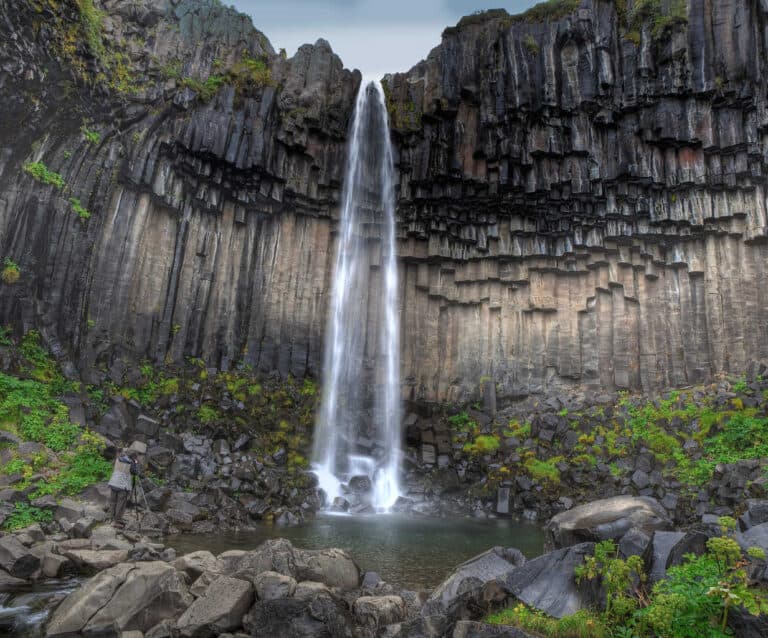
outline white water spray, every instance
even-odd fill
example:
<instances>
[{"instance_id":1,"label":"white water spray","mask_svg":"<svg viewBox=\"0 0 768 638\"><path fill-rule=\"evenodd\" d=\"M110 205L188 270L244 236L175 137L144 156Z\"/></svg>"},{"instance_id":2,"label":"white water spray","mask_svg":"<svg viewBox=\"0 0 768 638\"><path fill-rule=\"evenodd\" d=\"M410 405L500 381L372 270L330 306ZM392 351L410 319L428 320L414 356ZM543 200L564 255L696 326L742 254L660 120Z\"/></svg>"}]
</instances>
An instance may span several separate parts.
<instances>
[{"instance_id":1,"label":"white water spray","mask_svg":"<svg viewBox=\"0 0 768 638\"><path fill-rule=\"evenodd\" d=\"M356 487L348 484L353 477L368 477L373 485L366 492L364 507L369 502L375 511L388 511L399 497L400 437L399 325L395 239L395 211L392 150L383 89L378 82L363 82L358 93L351 131L343 192L338 244L325 344L323 395L314 439L313 468L329 502L346 491L349 501Z\"/></svg>"}]
</instances>

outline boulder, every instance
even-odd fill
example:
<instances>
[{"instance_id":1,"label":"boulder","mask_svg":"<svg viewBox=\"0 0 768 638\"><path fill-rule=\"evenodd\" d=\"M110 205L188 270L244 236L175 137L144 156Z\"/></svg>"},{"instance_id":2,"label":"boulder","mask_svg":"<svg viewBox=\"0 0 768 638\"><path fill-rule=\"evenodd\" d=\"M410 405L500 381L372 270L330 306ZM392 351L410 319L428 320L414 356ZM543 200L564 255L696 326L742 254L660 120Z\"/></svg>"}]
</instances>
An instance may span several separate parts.
<instances>
[{"instance_id":1,"label":"boulder","mask_svg":"<svg viewBox=\"0 0 768 638\"><path fill-rule=\"evenodd\" d=\"M218 568L217 560L211 552L204 550L200 550L180 557L173 561L173 567L179 571L184 572L190 578L189 582L194 582L203 572L210 571L216 571Z\"/></svg>"},{"instance_id":2,"label":"boulder","mask_svg":"<svg viewBox=\"0 0 768 638\"><path fill-rule=\"evenodd\" d=\"M353 611L357 624L375 631L384 627L404 620L406 616L406 605L401 596L389 595L387 596L364 596L357 599L353 605Z\"/></svg>"},{"instance_id":3,"label":"boulder","mask_svg":"<svg viewBox=\"0 0 768 638\"><path fill-rule=\"evenodd\" d=\"M55 611L47 628L47 637L52 638L80 633L87 635L115 634L133 630L147 631L165 619L177 619L193 601L180 574L171 566L163 562L145 562L135 564L121 563L96 575L67 597Z\"/></svg>"},{"instance_id":4,"label":"boulder","mask_svg":"<svg viewBox=\"0 0 768 638\"><path fill-rule=\"evenodd\" d=\"M100 550L80 549L78 550L69 550L64 552L64 556L72 562L79 570L89 572L96 572L104 570L129 560L129 552L125 550Z\"/></svg>"},{"instance_id":5,"label":"boulder","mask_svg":"<svg viewBox=\"0 0 768 638\"><path fill-rule=\"evenodd\" d=\"M312 598L289 598L257 602L243 619L243 627L254 638L351 638L355 635L354 622L347 606L344 602L329 594L322 594Z\"/></svg>"},{"instance_id":6,"label":"boulder","mask_svg":"<svg viewBox=\"0 0 768 638\"><path fill-rule=\"evenodd\" d=\"M40 567L41 563L40 559L26 547L13 535L7 535L0 538L0 567L14 577L24 579L28 578L34 574Z\"/></svg>"},{"instance_id":7,"label":"boulder","mask_svg":"<svg viewBox=\"0 0 768 638\"><path fill-rule=\"evenodd\" d=\"M313 598L320 594L325 594L330 595L330 591L326 584L313 581L303 581L298 583L293 595L296 598Z\"/></svg>"},{"instance_id":8,"label":"boulder","mask_svg":"<svg viewBox=\"0 0 768 638\"><path fill-rule=\"evenodd\" d=\"M747 499L746 504L746 511L741 519L747 529L751 527L765 523L768 523L768 499Z\"/></svg>"},{"instance_id":9,"label":"boulder","mask_svg":"<svg viewBox=\"0 0 768 638\"><path fill-rule=\"evenodd\" d=\"M255 588L256 594L259 600L272 600L291 597L295 592L297 584L295 579L289 576L270 571L259 573L253 580L253 584Z\"/></svg>"},{"instance_id":10,"label":"boulder","mask_svg":"<svg viewBox=\"0 0 768 638\"><path fill-rule=\"evenodd\" d=\"M632 528L621 538L618 544L619 552L624 559L634 555L646 558L649 552L649 548L651 543L651 537L641 530L636 528Z\"/></svg>"},{"instance_id":11,"label":"boulder","mask_svg":"<svg viewBox=\"0 0 768 638\"><path fill-rule=\"evenodd\" d=\"M12 576L5 571L0 568L0 593L14 590L20 586L25 585L26 581Z\"/></svg>"},{"instance_id":12,"label":"boulder","mask_svg":"<svg viewBox=\"0 0 768 638\"><path fill-rule=\"evenodd\" d=\"M573 614L583 608L596 605L599 601L597 586L591 583L576 584L574 569L583 563L585 557L594 554L594 543L582 543L557 550L531 560L509 574L504 585L506 591L527 605L540 610L548 615L558 618Z\"/></svg>"},{"instance_id":13,"label":"boulder","mask_svg":"<svg viewBox=\"0 0 768 638\"><path fill-rule=\"evenodd\" d=\"M69 521L70 523L74 523L84 515L85 508L83 504L68 498L62 498L59 502L57 507L54 512L54 519L58 521L62 519Z\"/></svg>"},{"instance_id":14,"label":"boulder","mask_svg":"<svg viewBox=\"0 0 768 638\"><path fill-rule=\"evenodd\" d=\"M360 571L354 560L344 551L336 548L320 550L296 550L296 576L298 580L306 580L322 582L331 587L336 587L347 590L357 588L360 583Z\"/></svg>"},{"instance_id":15,"label":"boulder","mask_svg":"<svg viewBox=\"0 0 768 638\"><path fill-rule=\"evenodd\" d=\"M437 633L442 635L457 620L470 618L480 610L488 610L494 602L502 601L507 596L503 585L512 574L527 562L520 551L514 548L495 547L462 564L441 584L433 592L420 611L422 618L428 618Z\"/></svg>"},{"instance_id":16,"label":"boulder","mask_svg":"<svg viewBox=\"0 0 768 638\"><path fill-rule=\"evenodd\" d=\"M664 578L666 571L670 555L674 547L685 538L685 533L681 532L672 532L658 531L654 533L652 541L652 553L651 568L648 575L650 583L654 583Z\"/></svg>"},{"instance_id":17,"label":"boulder","mask_svg":"<svg viewBox=\"0 0 768 638\"><path fill-rule=\"evenodd\" d=\"M239 577L250 576L246 579L251 580L254 576L264 571L271 571L290 576L295 576L296 570L296 558L292 544L284 539L271 539L264 542L255 550L248 552L240 550L230 550L219 555L218 559L222 566L222 571Z\"/></svg>"},{"instance_id":18,"label":"boulder","mask_svg":"<svg viewBox=\"0 0 768 638\"><path fill-rule=\"evenodd\" d=\"M747 531L741 534L737 534L737 539L742 547L746 549L753 546L759 547L768 552L768 523L762 523L749 528Z\"/></svg>"},{"instance_id":19,"label":"boulder","mask_svg":"<svg viewBox=\"0 0 768 638\"><path fill-rule=\"evenodd\" d=\"M60 576L69 562L69 560L63 556L51 553L46 553L42 559L42 569L43 575L47 578L56 578Z\"/></svg>"},{"instance_id":20,"label":"boulder","mask_svg":"<svg viewBox=\"0 0 768 638\"><path fill-rule=\"evenodd\" d=\"M609 539L618 540L632 528L638 529L648 536L652 535L655 530L671 530L672 524L663 507L652 497L616 496L585 504L560 513L552 518L546 528L546 545L551 548L560 548L584 542L597 542Z\"/></svg>"},{"instance_id":21,"label":"boulder","mask_svg":"<svg viewBox=\"0 0 768 638\"><path fill-rule=\"evenodd\" d=\"M176 629L179 635L185 638L210 638L241 627L244 616L253 603L254 591L252 584L248 581L222 576L212 582L203 595L193 602L177 621Z\"/></svg>"}]
</instances>

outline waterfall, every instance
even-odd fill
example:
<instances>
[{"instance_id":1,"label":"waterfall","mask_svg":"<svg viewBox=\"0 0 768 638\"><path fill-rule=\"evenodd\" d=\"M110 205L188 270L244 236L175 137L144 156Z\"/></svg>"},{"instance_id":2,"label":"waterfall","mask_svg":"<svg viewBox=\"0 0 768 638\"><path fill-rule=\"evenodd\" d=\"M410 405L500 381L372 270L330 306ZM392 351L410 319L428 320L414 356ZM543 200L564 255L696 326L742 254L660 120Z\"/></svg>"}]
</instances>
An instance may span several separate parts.
<instances>
[{"instance_id":1,"label":"waterfall","mask_svg":"<svg viewBox=\"0 0 768 638\"><path fill-rule=\"evenodd\" d=\"M335 265L325 342L323 394L314 437L313 468L329 502L343 494L354 510L387 511L399 496L399 479L401 423L399 366L399 326L395 237L395 211L392 149L383 89L378 82L362 82L358 93L350 134Z\"/></svg>"}]
</instances>

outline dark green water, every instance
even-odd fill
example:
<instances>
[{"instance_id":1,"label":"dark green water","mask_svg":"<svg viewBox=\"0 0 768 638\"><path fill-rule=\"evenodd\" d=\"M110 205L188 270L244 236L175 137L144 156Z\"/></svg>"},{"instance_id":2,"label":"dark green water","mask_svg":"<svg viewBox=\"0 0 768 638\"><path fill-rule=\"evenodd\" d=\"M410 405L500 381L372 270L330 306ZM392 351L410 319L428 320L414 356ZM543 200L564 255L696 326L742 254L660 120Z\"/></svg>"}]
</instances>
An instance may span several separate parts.
<instances>
[{"instance_id":1,"label":"dark green water","mask_svg":"<svg viewBox=\"0 0 768 638\"><path fill-rule=\"evenodd\" d=\"M362 517L323 515L298 527L263 526L254 531L208 535L184 535L167 539L167 544L182 553L205 549L217 554L230 549L254 549L266 539L283 537L290 540L295 546L305 549L316 549L336 547L344 549L354 558L363 571L375 571L386 581L400 587L416 589L433 589L460 563L496 545L519 548L528 558L540 555L543 549L543 534L538 526L510 520L475 521L471 519L425 519L392 515Z\"/></svg>"}]
</instances>

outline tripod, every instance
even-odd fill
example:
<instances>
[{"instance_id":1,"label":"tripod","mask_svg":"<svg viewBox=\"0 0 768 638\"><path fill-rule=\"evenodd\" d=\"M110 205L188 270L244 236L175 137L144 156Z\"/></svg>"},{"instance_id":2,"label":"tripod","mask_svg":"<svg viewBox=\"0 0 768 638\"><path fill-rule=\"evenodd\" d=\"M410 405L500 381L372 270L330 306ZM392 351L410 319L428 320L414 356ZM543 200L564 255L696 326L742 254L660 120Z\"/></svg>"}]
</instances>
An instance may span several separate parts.
<instances>
[{"instance_id":1,"label":"tripod","mask_svg":"<svg viewBox=\"0 0 768 638\"><path fill-rule=\"evenodd\" d=\"M141 515L139 510L143 510L146 513L151 511L143 488L138 480L138 477L134 475L132 478L132 484L131 499L133 503L133 506L139 528L141 528Z\"/></svg>"}]
</instances>

